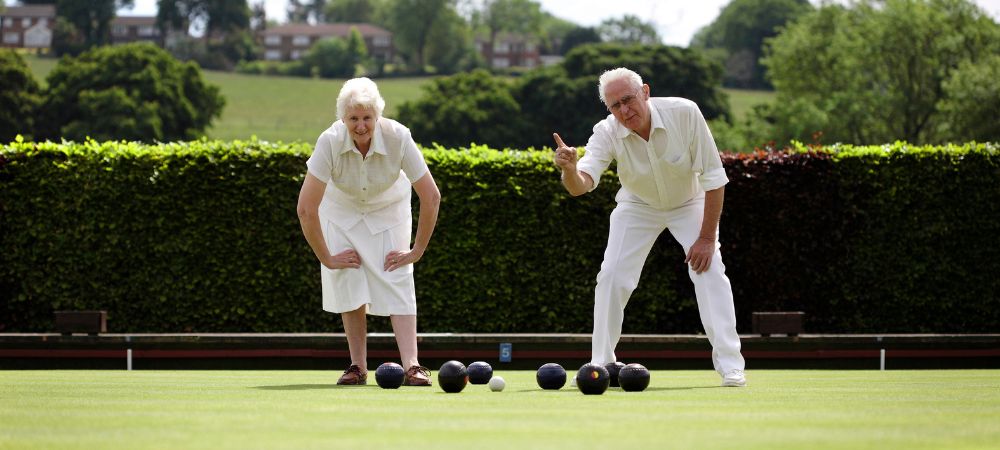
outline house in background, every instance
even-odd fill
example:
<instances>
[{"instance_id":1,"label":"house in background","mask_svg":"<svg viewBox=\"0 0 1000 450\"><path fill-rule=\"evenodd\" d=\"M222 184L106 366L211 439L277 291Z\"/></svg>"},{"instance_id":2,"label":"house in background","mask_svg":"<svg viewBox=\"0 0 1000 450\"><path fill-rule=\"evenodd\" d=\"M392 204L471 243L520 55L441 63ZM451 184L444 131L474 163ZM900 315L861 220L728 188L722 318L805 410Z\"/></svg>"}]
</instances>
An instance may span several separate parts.
<instances>
[{"instance_id":1,"label":"house in background","mask_svg":"<svg viewBox=\"0 0 1000 450\"><path fill-rule=\"evenodd\" d=\"M55 5L29 5L27 6L9 6L0 13L0 34L2 47L9 48L46 49L51 46L55 15Z\"/></svg>"},{"instance_id":2,"label":"house in background","mask_svg":"<svg viewBox=\"0 0 1000 450\"><path fill-rule=\"evenodd\" d=\"M322 39L333 37L345 39L349 37L352 28L357 28L366 45L369 56L379 65L391 62L394 56L394 49L392 45L392 33L380 27L365 23L348 23L318 24L314 25L295 23L271 27L262 32L264 48L264 59L271 61L288 61L297 60L304 56L313 44Z\"/></svg>"},{"instance_id":3,"label":"house in background","mask_svg":"<svg viewBox=\"0 0 1000 450\"><path fill-rule=\"evenodd\" d=\"M531 68L538 67L542 61L538 47L528 36L506 33L499 33L491 49L487 37L477 36L475 44L477 50L490 67L494 69L519 68Z\"/></svg>"},{"instance_id":4,"label":"house in background","mask_svg":"<svg viewBox=\"0 0 1000 450\"><path fill-rule=\"evenodd\" d=\"M54 5L29 5L8 7L0 13L0 36L2 36L2 47L11 48L20 48L44 50L51 47L56 15L56 9ZM163 42L160 31L156 25L156 16L120 16L113 19L111 23L111 44L121 44L140 41L150 41L162 46Z\"/></svg>"},{"instance_id":5,"label":"house in background","mask_svg":"<svg viewBox=\"0 0 1000 450\"><path fill-rule=\"evenodd\" d=\"M111 44L123 44L135 42L149 41L163 47L164 43L160 30L157 26L155 16L119 16L114 18L111 24Z\"/></svg>"}]
</instances>

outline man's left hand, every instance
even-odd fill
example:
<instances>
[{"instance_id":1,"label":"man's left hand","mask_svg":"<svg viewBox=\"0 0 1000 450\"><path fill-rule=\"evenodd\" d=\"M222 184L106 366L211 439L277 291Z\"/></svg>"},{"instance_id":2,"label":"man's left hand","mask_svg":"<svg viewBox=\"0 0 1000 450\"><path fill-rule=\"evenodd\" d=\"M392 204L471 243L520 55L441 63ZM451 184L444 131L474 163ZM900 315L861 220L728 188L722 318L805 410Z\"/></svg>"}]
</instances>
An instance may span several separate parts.
<instances>
[{"instance_id":1,"label":"man's left hand","mask_svg":"<svg viewBox=\"0 0 1000 450\"><path fill-rule=\"evenodd\" d=\"M704 238L698 238L689 250L684 263L691 265L690 268L698 274L700 274L708 270L711 264L716 248L715 241Z\"/></svg>"}]
</instances>

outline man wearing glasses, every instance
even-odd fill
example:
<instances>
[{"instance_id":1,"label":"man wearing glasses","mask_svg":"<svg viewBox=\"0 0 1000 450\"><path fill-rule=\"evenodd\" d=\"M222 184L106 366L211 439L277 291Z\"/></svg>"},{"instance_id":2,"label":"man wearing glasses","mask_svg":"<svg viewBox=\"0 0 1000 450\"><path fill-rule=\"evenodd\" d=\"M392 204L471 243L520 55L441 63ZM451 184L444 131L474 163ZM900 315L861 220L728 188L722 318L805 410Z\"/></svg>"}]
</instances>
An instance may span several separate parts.
<instances>
[{"instance_id":1,"label":"man wearing glasses","mask_svg":"<svg viewBox=\"0 0 1000 450\"><path fill-rule=\"evenodd\" d=\"M616 196L617 205L611 214L609 237L595 292L592 363L603 365L616 361L614 350L620 338L625 307L638 282L646 258L658 236L666 228L684 248L690 277L694 283L701 321L713 349L712 358L715 369L722 378L722 386L744 386L746 381L736 324L732 290L721 258L718 230L727 179L716 145L704 117L693 101L675 97L650 98L650 88L636 72L618 67L602 74L599 81L599 95L611 114L595 126L584 156L577 162L577 148L567 146L558 134L553 134L557 145L553 160L562 172L562 183L571 195L580 196L595 189L603 172L616 160L621 187Z\"/></svg>"}]
</instances>

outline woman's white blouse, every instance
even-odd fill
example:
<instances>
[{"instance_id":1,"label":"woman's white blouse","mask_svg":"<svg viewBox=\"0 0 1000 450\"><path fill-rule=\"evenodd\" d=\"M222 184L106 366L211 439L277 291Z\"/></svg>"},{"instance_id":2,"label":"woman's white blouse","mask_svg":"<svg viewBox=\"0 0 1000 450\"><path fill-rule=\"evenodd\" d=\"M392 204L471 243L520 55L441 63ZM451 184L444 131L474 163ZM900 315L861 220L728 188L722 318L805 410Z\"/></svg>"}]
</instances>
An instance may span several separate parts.
<instances>
[{"instance_id":1,"label":"woman's white blouse","mask_svg":"<svg viewBox=\"0 0 1000 450\"><path fill-rule=\"evenodd\" d=\"M349 229L362 220L373 234L384 231L411 219L411 184L426 175L428 168L408 129L396 121L384 117L379 119L374 127L371 145L367 157L363 157L354 144L346 126L341 120L336 121L320 135L313 152L307 162L308 172L328 185L320 207L320 215L344 229Z\"/></svg>"}]
</instances>

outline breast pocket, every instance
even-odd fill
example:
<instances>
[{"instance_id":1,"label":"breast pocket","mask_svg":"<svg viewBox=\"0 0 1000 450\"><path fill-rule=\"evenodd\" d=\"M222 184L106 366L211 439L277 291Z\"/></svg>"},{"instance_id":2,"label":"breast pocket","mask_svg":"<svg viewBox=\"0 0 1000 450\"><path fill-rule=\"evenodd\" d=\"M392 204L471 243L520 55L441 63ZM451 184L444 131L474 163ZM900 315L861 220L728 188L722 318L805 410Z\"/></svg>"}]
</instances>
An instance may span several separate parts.
<instances>
[{"instance_id":1,"label":"breast pocket","mask_svg":"<svg viewBox=\"0 0 1000 450\"><path fill-rule=\"evenodd\" d=\"M669 174L676 175L681 175L692 172L692 162L690 153L683 147L679 145L668 145L666 149L659 157L658 165Z\"/></svg>"},{"instance_id":2,"label":"breast pocket","mask_svg":"<svg viewBox=\"0 0 1000 450\"><path fill-rule=\"evenodd\" d=\"M691 154L684 143L670 137L671 136L655 135L653 143L656 147L664 150L659 156L659 164L666 170L671 173L678 174L686 173L691 171Z\"/></svg>"}]
</instances>

